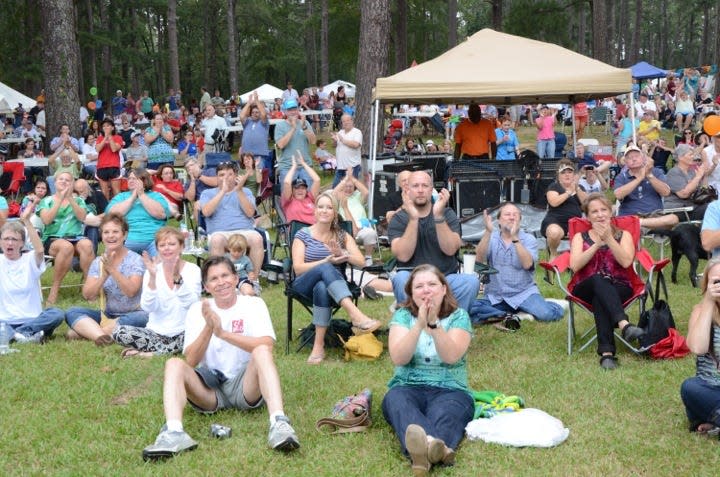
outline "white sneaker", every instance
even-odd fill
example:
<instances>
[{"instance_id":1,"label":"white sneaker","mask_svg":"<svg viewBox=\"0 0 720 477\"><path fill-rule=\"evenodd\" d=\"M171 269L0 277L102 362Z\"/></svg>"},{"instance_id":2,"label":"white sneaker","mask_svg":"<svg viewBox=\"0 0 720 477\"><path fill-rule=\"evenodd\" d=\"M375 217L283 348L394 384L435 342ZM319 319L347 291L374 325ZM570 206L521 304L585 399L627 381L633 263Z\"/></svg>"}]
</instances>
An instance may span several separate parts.
<instances>
[{"instance_id":1,"label":"white sneaker","mask_svg":"<svg viewBox=\"0 0 720 477\"><path fill-rule=\"evenodd\" d=\"M44 333L41 329L41 331L37 332L30 336L28 336L18 332L15 332L13 336L14 341L19 344L30 344L28 343L37 344L41 344L44 337Z\"/></svg>"},{"instance_id":2,"label":"white sneaker","mask_svg":"<svg viewBox=\"0 0 720 477\"><path fill-rule=\"evenodd\" d=\"M290 424L289 418L285 416L278 416L270 427L268 438L268 444L273 450L291 451L300 447L299 442L294 430Z\"/></svg>"},{"instance_id":3,"label":"white sneaker","mask_svg":"<svg viewBox=\"0 0 720 477\"><path fill-rule=\"evenodd\" d=\"M193 450L199 445L185 431L168 431L164 425L163 429L157 437L154 443L144 449L142 454L144 460L158 459L172 457L182 452Z\"/></svg>"},{"instance_id":4,"label":"white sneaker","mask_svg":"<svg viewBox=\"0 0 720 477\"><path fill-rule=\"evenodd\" d=\"M526 312L519 311L515 313L514 314L522 321L534 321L535 317L531 314Z\"/></svg>"}]
</instances>

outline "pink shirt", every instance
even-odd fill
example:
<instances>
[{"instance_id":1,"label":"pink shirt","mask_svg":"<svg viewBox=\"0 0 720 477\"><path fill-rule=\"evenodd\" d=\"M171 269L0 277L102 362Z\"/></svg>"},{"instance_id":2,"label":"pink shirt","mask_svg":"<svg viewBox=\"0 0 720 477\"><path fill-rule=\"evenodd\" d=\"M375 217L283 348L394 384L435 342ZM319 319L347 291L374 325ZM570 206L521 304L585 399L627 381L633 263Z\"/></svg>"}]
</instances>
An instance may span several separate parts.
<instances>
[{"instance_id":1,"label":"pink shirt","mask_svg":"<svg viewBox=\"0 0 720 477\"><path fill-rule=\"evenodd\" d=\"M282 200L281 206L284 212L287 222L298 221L308 224L314 224L316 221L314 213L314 197L308 190L308 193L303 200L298 200L292 197L288 200Z\"/></svg>"},{"instance_id":2,"label":"pink shirt","mask_svg":"<svg viewBox=\"0 0 720 477\"><path fill-rule=\"evenodd\" d=\"M548 140L556 138L554 132L555 116L553 115L548 116L541 116L536 119L536 122L540 127L537 134L537 140Z\"/></svg>"}]
</instances>

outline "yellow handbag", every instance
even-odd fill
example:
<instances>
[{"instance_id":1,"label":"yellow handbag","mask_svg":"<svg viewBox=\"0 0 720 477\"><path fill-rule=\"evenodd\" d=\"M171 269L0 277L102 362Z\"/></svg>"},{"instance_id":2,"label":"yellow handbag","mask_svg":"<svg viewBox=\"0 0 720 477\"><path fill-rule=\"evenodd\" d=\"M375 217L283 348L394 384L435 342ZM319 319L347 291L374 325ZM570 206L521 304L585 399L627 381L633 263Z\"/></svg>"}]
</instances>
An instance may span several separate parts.
<instances>
[{"instance_id":1,"label":"yellow handbag","mask_svg":"<svg viewBox=\"0 0 720 477\"><path fill-rule=\"evenodd\" d=\"M383 351L383 343L375 337L375 335L371 333L351 336L347 341L343 341L345 352L344 358L346 361L353 360L366 360L370 361L375 360L380 357Z\"/></svg>"}]
</instances>

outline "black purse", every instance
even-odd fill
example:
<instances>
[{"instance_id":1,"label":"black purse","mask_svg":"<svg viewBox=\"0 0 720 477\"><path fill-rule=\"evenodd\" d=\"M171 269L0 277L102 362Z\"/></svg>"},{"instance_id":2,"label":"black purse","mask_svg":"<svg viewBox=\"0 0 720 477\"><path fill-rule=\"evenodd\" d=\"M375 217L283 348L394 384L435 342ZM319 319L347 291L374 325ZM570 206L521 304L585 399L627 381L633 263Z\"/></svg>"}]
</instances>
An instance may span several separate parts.
<instances>
[{"instance_id":1,"label":"black purse","mask_svg":"<svg viewBox=\"0 0 720 477\"><path fill-rule=\"evenodd\" d=\"M702 186L697 188L695 192L690 197L694 204L699 205L710 203L718 198L718 193L716 189L712 186Z\"/></svg>"}]
</instances>

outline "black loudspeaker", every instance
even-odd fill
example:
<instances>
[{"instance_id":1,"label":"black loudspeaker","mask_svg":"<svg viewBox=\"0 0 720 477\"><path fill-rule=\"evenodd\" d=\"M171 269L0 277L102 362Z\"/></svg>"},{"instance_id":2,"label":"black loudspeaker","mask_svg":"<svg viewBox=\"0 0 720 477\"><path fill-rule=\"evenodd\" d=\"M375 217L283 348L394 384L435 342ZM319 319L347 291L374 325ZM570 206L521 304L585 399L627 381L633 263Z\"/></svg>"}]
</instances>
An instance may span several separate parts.
<instances>
[{"instance_id":1,"label":"black loudspeaker","mask_svg":"<svg viewBox=\"0 0 720 477\"><path fill-rule=\"evenodd\" d=\"M394 209L391 203L391 197L397 194L396 174L391 172L376 172L374 180L373 212L373 218L385 217L387 212Z\"/></svg>"},{"instance_id":2,"label":"black loudspeaker","mask_svg":"<svg viewBox=\"0 0 720 477\"><path fill-rule=\"evenodd\" d=\"M476 181L470 180L468 181L457 181L455 185L456 212L459 218L468 217L480 213L485 209L488 209L499 205L500 201L501 184L499 180L488 180Z\"/></svg>"}]
</instances>

